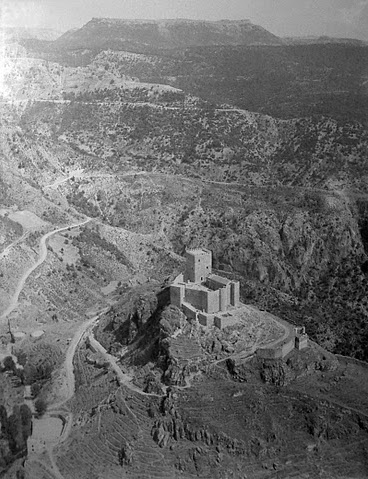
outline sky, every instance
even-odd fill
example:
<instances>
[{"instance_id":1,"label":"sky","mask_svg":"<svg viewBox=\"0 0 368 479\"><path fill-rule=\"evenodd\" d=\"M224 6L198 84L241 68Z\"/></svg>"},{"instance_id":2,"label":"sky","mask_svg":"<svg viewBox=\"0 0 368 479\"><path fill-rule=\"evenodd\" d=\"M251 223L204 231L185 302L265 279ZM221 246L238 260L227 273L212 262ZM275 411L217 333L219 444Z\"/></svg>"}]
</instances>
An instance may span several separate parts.
<instances>
[{"instance_id":1,"label":"sky","mask_svg":"<svg viewBox=\"0 0 368 479\"><path fill-rule=\"evenodd\" d=\"M215 20L222 19L248 19L277 35L286 36L324 35L368 39L368 0L0 0L0 24L10 26L35 27L47 27L62 31L81 26L86 23L93 17L134 18L154 19L161 18L182 18Z\"/></svg>"}]
</instances>

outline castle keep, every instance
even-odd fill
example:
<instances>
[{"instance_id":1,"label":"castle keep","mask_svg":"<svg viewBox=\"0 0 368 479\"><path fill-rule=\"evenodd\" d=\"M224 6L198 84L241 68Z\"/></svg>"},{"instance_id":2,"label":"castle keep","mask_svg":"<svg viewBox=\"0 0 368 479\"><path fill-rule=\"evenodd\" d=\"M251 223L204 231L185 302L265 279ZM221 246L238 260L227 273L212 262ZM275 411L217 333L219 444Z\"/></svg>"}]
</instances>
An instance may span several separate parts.
<instances>
[{"instance_id":1,"label":"castle keep","mask_svg":"<svg viewBox=\"0 0 368 479\"><path fill-rule=\"evenodd\" d=\"M214 324L219 328L223 328L232 314L225 314L233 309L239 308L240 304L239 294L240 286L238 281L233 281L212 273L212 251L203 248L202 249L188 250L186 253L186 266L184 274L179 275L170 287L170 299L172 304L183 310L187 317L194 319L198 319L200 323L206 326L210 326Z\"/></svg>"}]
</instances>

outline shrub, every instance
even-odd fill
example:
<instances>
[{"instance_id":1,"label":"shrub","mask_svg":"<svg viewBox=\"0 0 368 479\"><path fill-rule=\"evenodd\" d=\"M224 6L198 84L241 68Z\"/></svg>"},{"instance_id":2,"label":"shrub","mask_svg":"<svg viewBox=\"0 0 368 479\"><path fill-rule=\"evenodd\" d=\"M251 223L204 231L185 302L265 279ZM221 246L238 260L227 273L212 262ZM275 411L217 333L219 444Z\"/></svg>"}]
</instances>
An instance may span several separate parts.
<instances>
[{"instance_id":1,"label":"shrub","mask_svg":"<svg viewBox=\"0 0 368 479\"><path fill-rule=\"evenodd\" d=\"M15 364L13 358L10 356L8 356L4 358L3 362L3 366L5 371L15 371Z\"/></svg>"},{"instance_id":2,"label":"shrub","mask_svg":"<svg viewBox=\"0 0 368 479\"><path fill-rule=\"evenodd\" d=\"M35 409L39 418L40 417L46 412L47 408L47 404L43 399L39 398L35 400Z\"/></svg>"}]
</instances>

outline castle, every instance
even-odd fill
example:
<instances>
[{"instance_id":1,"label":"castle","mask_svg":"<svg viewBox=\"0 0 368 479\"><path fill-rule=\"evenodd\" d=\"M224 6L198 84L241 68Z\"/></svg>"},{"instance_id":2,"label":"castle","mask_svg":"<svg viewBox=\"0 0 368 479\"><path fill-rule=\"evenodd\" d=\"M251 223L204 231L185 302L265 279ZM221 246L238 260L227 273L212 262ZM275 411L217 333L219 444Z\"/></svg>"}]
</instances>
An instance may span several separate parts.
<instances>
[{"instance_id":1,"label":"castle","mask_svg":"<svg viewBox=\"0 0 368 479\"><path fill-rule=\"evenodd\" d=\"M212 251L203 248L201 249L188 250L186 253L186 266L184 274L180 274L170 286L170 303L183 310L187 317L193 319L198 320L202 325L207 326L215 325L221 329L231 322L231 311L240 307L240 286L238 281L232 281L226 278L212 273Z\"/></svg>"},{"instance_id":2,"label":"castle","mask_svg":"<svg viewBox=\"0 0 368 479\"><path fill-rule=\"evenodd\" d=\"M187 250L185 272L179 275L170 286L170 303L182 310L189 319L197 321L204 326L215 326L220 329L237 324L241 318L243 312L250 308L240 302L240 285L238 281L233 281L221 276L212 273L212 252L204 248ZM255 351L260 358L267 359L274 359L283 358L294 349L302 350L308 347L309 341L304 327L294 327L289 323L278 318L273 318L277 323L282 324L287 334L277 341L270 344L265 343L263 347L258 347Z\"/></svg>"}]
</instances>

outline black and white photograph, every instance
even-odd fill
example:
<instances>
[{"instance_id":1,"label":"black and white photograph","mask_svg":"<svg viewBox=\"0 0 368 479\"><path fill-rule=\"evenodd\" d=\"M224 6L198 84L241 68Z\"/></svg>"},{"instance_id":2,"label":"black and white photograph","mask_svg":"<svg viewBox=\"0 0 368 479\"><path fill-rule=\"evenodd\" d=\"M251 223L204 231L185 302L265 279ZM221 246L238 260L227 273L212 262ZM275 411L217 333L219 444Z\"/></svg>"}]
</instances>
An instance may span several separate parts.
<instances>
[{"instance_id":1,"label":"black and white photograph","mask_svg":"<svg viewBox=\"0 0 368 479\"><path fill-rule=\"evenodd\" d=\"M368 0L0 0L0 479L368 479Z\"/></svg>"}]
</instances>

